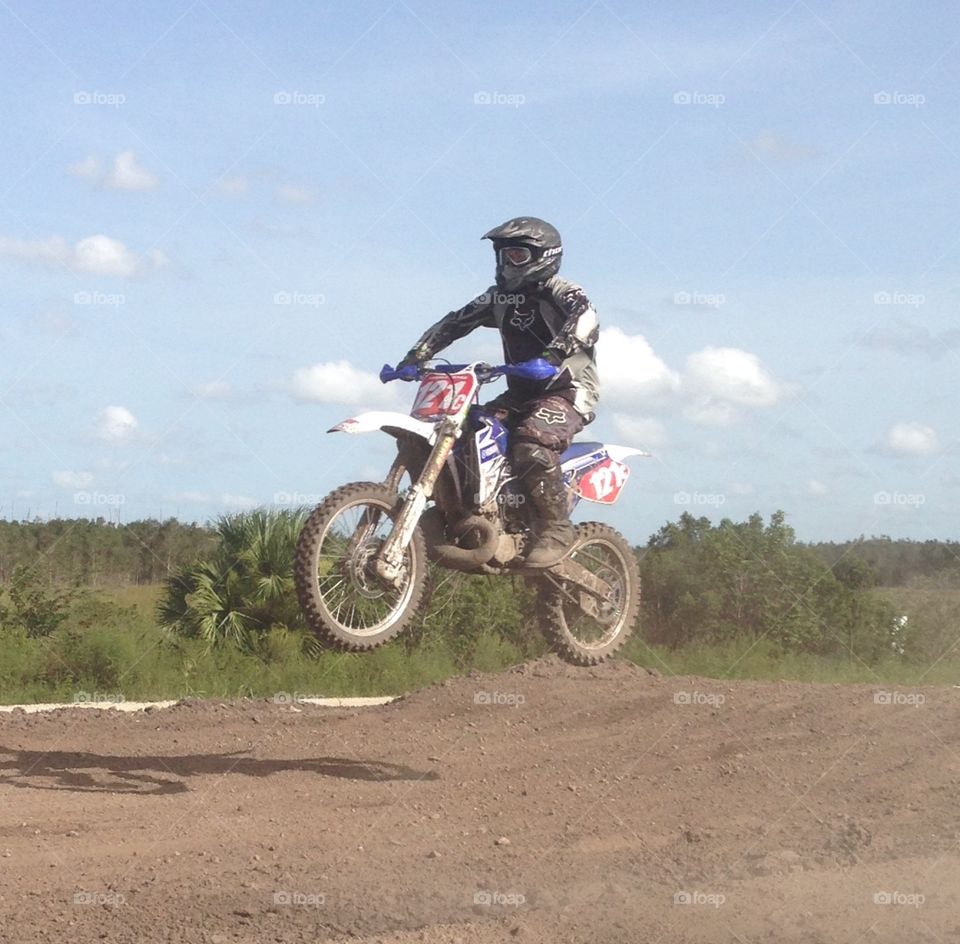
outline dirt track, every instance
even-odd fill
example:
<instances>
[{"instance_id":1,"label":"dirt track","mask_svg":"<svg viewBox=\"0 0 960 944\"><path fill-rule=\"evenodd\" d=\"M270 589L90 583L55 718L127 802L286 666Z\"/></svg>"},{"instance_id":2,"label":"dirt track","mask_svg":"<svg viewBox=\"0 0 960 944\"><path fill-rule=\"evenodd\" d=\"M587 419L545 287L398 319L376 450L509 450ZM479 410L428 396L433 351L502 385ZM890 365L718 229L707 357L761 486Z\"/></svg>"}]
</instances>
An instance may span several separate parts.
<instances>
[{"instance_id":1,"label":"dirt track","mask_svg":"<svg viewBox=\"0 0 960 944\"><path fill-rule=\"evenodd\" d=\"M314 942L628 942L947 942L960 940L960 690L932 687L875 698L876 688L658 678L624 663L579 671L548 660L499 675L458 679L381 708L349 710L280 706L268 702L198 703L128 717L98 712L0 716L0 942L15 942Z\"/></svg>"}]
</instances>

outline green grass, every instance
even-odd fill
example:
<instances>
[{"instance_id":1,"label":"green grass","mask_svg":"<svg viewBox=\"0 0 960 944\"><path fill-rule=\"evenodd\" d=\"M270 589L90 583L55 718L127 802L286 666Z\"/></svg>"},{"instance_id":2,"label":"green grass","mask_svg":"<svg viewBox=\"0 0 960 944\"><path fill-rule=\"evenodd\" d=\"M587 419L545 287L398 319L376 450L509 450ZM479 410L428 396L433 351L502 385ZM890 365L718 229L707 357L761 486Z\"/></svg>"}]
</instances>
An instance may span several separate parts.
<instances>
[{"instance_id":1,"label":"green grass","mask_svg":"<svg viewBox=\"0 0 960 944\"><path fill-rule=\"evenodd\" d=\"M301 637L278 629L269 634L255 657L230 648L209 651L202 642L168 636L159 628L153 615L160 587L125 587L79 601L65 624L48 638L32 639L8 630L0 631L0 703L74 700L85 695L141 699L297 695L365 695L398 694L468 670L497 671L523 660L526 652L490 630L473 637L434 631L419 646L409 647L402 640L368 655L322 652L317 658L303 654ZM765 641L738 640L722 645L698 645L674 650L635 638L627 646L625 657L668 675L697 675L723 679L792 679L815 682L891 684L960 684L960 591L887 589L882 591L908 619L903 656L892 653L877 664L798 653L783 653Z\"/></svg>"},{"instance_id":2,"label":"green grass","mask_svg":"<svg viewBox=\"0 0 960 944\"><path fill-rule=\"evenodd\" d=\"M714 678L749 679L784 679L831 683L942 684L960 684L960 589L879 588L876 593L893 604L898 614L908 616L902 639L903 655L892 652L882 660L868 664L854 657L836 658L804 653L786 653L764 640L739 639L727 644L697 645L674 650L663 646L651 646L636 637L627 645L626 656L632 660L668 675L699 675Z\"/></svg>"},{"instance_id":3,"label":"green grass","mask_svg":"<svg viewBox=\"0 0 960 944\"><path fill-rule=\"evenodd\" d=\"M634 639L627 645L626 656L633 661L668 675L694 675L720 679L792 680L827 683L925 684L960 684L960 655L933 665L913 662L893 655L873 664L867 664L855 659L843 659L804 653L784 653L765 641L742 639L726 644L690 646L674 650L661 646L651 646L640 639Z\"/></svg>"},{"instance_id":4,"label":"green grass","mask_svg":"<svg viewBox=\"0 0 960 944\"><path fill-rule=\"evenodd\" d=\"M301 636L278 629L268 634L256 656L227 647L211 651L200 641L174 637L160 630L153 615L159 587L128 587L78 603L66 624L49 637L33 640L19 633L0 632L0 703L67 702L94 695L139 700L191 697L273 697L281 694L329 696L399 694L475 667L493 672L523 660L523 652L491 631L478 636L467 649L432 640L409 652L402 640L367 655L325 651L314 657L303 653Z\"/></svg>"}]
</instances>

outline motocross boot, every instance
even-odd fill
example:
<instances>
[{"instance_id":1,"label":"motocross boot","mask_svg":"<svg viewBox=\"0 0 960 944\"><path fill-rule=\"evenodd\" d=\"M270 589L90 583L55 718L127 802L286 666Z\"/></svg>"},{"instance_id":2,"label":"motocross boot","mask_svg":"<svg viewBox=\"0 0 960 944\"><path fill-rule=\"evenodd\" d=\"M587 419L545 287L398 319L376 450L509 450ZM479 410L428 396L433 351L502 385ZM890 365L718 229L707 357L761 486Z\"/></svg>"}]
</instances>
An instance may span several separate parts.
<instances>
[{"instance_id":1,"label":"motocross boot","mask_svg":"<svg viewBox=\"0 0 960 944\"><path fill-rule=\"evenodd\" d=\"M541 471L527 479L528 494L536 512L536 538L525 558L525 566L533 568L547 568L561 561L569 551L575 537L575 530L569 519L569 510L567 494L563 482L560 466L555 465Z\"/></svg>"}]
</instances>

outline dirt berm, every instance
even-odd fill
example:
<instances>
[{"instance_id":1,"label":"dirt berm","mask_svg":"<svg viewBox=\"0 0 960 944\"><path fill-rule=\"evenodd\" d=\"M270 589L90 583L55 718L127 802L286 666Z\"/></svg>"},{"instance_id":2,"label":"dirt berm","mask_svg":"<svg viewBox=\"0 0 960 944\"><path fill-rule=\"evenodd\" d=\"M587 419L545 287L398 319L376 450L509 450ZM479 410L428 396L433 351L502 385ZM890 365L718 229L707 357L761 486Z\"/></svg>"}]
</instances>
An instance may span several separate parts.
<instances>
[{"instance_id":1,"label":"dirt berm","mask_svg":"<svg viewBox=\"0 0 960 944\"><path fill-rule=\"evenodd\" d=\"M683 942L809 942L819 944L960 942L960 689L735 682L659 677L623 662L585 671L548 659L499 674L462 677L379 708L337 710L268 701L194 702L134 715L89 711L0 717L0 940L3 944L351 942L474 944L509 941L647 944Z\"/></svg>"}]
</instances>

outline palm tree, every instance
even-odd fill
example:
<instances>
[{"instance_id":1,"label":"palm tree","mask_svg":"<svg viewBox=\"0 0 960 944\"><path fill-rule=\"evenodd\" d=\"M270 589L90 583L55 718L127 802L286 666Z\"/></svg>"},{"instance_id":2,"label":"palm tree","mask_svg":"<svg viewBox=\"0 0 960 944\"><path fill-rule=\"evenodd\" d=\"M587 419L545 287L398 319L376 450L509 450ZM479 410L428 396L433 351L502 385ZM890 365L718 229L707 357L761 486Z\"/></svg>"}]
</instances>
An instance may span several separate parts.
<instances>
[{"instance_id":1,"label":"palm tree","mask_svg":"<svg viewBox=\"0 0 960 944\"><path fill-rule=\"evenodd\" d=\"M296 541L307 514L305 510L257 510L220 517L214 526L219 544L209 557L183 569L167 580L165 590L158 607L158 617L165 627L184 636L203 639L212 647L230 643L248 651L255 648L260 636L272 627L303 628L294 592L292 567Z\"/></svg>"}]
</instances>

